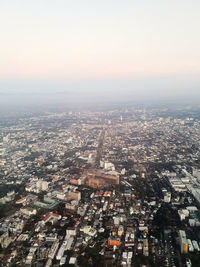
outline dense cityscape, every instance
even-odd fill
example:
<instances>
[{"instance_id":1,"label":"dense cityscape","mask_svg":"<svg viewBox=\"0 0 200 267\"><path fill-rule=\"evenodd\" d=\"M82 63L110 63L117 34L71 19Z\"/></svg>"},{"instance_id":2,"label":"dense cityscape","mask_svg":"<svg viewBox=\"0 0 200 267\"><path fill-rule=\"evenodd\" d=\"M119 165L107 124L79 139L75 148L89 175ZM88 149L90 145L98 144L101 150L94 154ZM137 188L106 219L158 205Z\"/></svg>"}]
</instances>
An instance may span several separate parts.
<instances>
[{"instance_id":1,"label":"dense cityscape","mask_svg":"<svg viewBox=\"0 0 200 267\"><path fill-rule=\"evenodd\" d=\"M79 111L25 113L20 115L2 116L0 122L0 254L1 266L124 266L188 266L199 266L200 246L200 124L200 110L188 107L176 108L130 108L96 111Z\"/></svg>"},{"instance_id":2,"label":"dense cityscape","mask_svg":"<svg viewBox=\"0 0 200 267\"><path fill-rule=\"evenodd\" d=\"M200 0L178 0L168 1L131 0L127 1L105 0L75 0L42 0L26 1L7 0L0 2L0 26L1 30L0 55L0 267L200 267L200 48Z\"/></svg>"}]
</instances>

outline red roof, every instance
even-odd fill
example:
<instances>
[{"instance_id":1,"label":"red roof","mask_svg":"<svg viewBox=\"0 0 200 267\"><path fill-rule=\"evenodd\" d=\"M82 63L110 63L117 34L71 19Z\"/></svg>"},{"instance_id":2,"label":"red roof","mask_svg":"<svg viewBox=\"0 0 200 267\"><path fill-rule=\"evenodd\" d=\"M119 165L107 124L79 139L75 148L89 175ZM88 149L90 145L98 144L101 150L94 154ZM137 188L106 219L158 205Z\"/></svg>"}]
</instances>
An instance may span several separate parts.
<instances>
[{"instance_id":1,"label":"red roof","mask_svg":"<svg viewBox=\"0 0 200 267\"><path fill-rule=\"evenodd\" d=\"M53 216L56 217L60 217L60 215L56 213L53 213Z\"/></svg>"},{"instance_id":2,"label":"red roof","mask_svg":"<svg viewBox=\"0 0 200 267\"><path fill-rule=\"evenodd\" d=\"M43 219L44 223L45 222L51 217L55 217L58 218L62 215L60 215L56 213L55 213L51 214L53 213L48 213Z\"/></svg>"},{"instance_id":3,"label":"red roof","mask_svg":"<svg viewBox=\"0 0 200 267\"><path fill-rule=\"evenodd\" d=\"M48 213L43 219L44 223L45 222L50 218L51 214Z\"/></svg>"},{"instance_id":4,"label":"red roof","mask_svg":"<svg viewBox=\"0 0 200 267\"><path fill-rule=\"evenodd\" d=\"M19 203L27 199L24 197L22 197L22 198L16 201L17 202Z\"/></svg>"}]
</instances>

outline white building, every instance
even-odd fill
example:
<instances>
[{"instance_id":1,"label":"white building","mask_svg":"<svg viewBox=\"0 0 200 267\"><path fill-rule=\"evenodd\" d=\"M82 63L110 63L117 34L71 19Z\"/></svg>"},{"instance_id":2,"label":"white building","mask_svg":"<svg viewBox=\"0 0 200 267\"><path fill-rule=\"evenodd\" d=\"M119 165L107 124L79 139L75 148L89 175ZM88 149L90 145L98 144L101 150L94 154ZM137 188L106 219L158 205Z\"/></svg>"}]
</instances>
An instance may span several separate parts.
<instances>
[{"instance_id":1,"label":"white building","mask_svg":"<svg viewBox=\"0 0 200 267\"><path fill-rule=\"evenodd\" d=\"M48 182L47 181L39 180L38 180L36 184L37 189L40 191L47 191L48 189Z\"/></svg>"},{"instance_id":2,"label":"white building","mask_svg":"<svg viewBox=\"0 0 200 267\"><path fill-rule=\"evenodd\" d=\"M164 202L166 203L170 203L171 199L171 193L170 192L166 192L164 195Z\"/></svg>"},{"instance_id":3,"label":"white building","mask_svg":"<svg viewBox=\"0 0 200 267\"><path fill-rule=\"evenodd\" d=\"M181 230L179 232L179 239L180 243L181 253L183 253L187 254L188 252L188 240L187 240L185 231Z\"/></svg>"}]
</instances>

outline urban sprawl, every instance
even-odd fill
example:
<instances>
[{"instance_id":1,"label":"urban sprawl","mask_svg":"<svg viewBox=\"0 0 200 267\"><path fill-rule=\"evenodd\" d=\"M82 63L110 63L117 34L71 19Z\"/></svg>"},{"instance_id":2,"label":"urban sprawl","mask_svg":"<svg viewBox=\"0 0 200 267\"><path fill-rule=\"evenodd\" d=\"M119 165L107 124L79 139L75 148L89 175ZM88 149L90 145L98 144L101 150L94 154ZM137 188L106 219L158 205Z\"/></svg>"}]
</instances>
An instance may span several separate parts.
<instances>
[{"instance_id":1,"label":"urban sprawl","mask_svg":"<svg viewBox=\"0 0 200 267\"><path fill-rule=\"evenodd\" d=\"M49 112L38 114L25 114L21 116L2 117L0 123L0 266L121 266L125 267L134 266L200 266L200 111L185 107L172 110L161 108L135 108L100 111L85 111Z\"/></svg>"}]
</instances>

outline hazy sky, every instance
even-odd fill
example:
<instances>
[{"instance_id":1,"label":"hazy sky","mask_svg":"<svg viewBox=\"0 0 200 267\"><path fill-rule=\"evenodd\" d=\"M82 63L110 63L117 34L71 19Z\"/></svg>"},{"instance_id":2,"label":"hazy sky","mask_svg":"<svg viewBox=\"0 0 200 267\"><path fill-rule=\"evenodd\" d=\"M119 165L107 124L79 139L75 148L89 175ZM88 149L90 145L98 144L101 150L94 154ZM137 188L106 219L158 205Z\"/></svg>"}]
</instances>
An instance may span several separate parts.
<instances>
[{"instance_id":1,"label":"hazy sky","mask_svg":"<svg viewBox=\"0 0 200 267\"><path fill-rule=\"evenodd\" d=\"M75 98L83 94L93 97L121 97L125 95L129 98L135 96L146 97L154 95L179 97L184 96L200 96L200 6L199 0L115 0L31 0L1 0L0 5L0 98L4 99L5 95L47 94L45 93L62 95L62 99L69 94Z\"/></svg>"}]
</instances>

